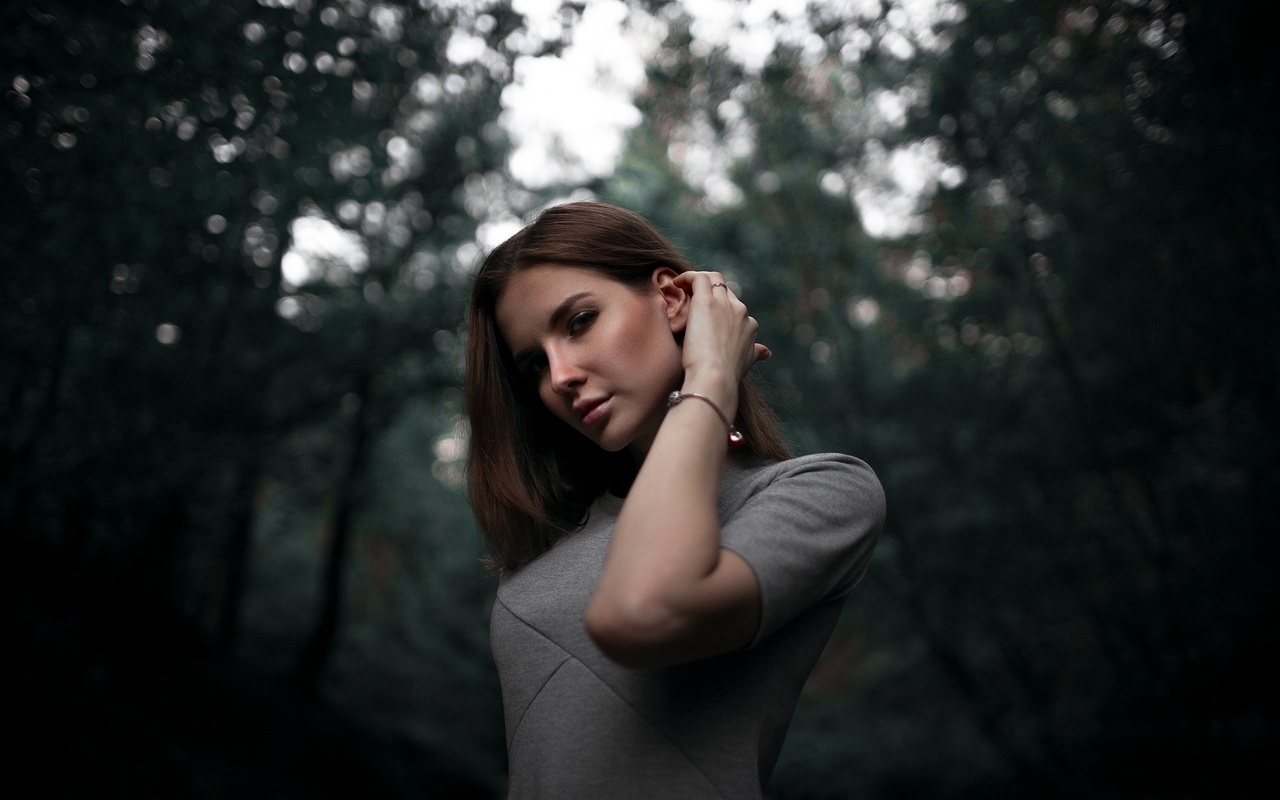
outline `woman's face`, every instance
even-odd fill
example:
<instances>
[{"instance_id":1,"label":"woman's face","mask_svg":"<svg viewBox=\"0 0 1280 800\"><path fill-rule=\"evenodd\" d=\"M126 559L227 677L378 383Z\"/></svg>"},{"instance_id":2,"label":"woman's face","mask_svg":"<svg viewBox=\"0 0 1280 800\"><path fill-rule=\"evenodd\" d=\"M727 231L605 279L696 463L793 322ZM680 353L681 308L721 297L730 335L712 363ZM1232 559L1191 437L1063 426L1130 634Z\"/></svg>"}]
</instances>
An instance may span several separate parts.
<instances>
[{"instance_id":1,"label":"woman's face","mask_svg":"<svg viewBox=\"0 0 1280 800\"><path fill-rule=\"evenodd\" d=\"M641 293L598 272L574 267L542 265L516 271L499 295L495 309L499 330L523 379L535 387L543 403L555 415L608 451L630 448L640 453L647 451L666 412L666 396L681 383L683 373L681 351L674 334L683 328L685 309L684 292L668 285L676 273L666 269L657 270L647 291Z\"/></svg>"}]
</instances>

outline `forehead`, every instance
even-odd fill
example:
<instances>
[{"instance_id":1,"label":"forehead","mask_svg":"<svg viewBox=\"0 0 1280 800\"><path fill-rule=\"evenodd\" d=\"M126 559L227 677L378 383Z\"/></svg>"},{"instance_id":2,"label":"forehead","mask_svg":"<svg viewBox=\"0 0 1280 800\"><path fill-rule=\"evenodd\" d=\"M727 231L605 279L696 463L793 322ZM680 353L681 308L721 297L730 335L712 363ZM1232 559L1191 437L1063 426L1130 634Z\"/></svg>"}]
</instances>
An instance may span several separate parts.
<instances>
[{"instance_id":1,"label":"forehead","mask_svg":"<svg viewBox=\"0 0 1280 800\"><path fill-rule=\"evenodd\" d=\"M596 271L576 267L555 265L540 265L517 270L499 293L495 307L495 315L499 330L511 350L517 351L533 343L539 335L553 327L553 317L566 301L583 294L592 297L611 296L619 292L630 293L626 287Z\"/></svg>"}]
</instances>

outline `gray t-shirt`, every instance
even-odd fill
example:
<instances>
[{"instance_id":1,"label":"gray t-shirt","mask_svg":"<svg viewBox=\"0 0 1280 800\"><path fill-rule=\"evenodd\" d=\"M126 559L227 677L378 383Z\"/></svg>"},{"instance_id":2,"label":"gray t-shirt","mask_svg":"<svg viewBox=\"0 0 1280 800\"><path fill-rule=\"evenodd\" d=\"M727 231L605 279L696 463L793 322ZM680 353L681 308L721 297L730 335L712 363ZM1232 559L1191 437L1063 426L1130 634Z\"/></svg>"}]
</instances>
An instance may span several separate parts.
<instances>
[{"instance_id":1,"label":"gray t-shirt","mask_svg":"<svg viewBox=\"0 0 1280 800\"><path fill-rule=\"evenodd\" d=\"M750 468L732 462L723 469L718 506L722 545L745 558L761 585L761 625L755 641L746 649L663 669L630 669L614 663L601 653L583 629L583 613L596 584L623 499L608 494L595 501L583 530L566 536L539 558L502 578L491 618L491 640L503 694L509 763L508 800L600 798L619 800L626 798L759 798L773 768L801 689L827 641L848 595L865 571L884 519L884 494L872 470L859 459L826 453Z\"/></svg>"}]
</instances>

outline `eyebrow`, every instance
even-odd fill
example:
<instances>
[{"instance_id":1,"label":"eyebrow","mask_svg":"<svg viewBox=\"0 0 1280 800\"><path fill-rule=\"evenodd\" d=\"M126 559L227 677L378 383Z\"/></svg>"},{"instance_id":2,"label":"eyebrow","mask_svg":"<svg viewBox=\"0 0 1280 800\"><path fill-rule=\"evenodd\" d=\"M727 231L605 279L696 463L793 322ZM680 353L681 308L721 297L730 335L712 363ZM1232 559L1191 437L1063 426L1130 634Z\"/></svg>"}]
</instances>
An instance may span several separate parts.
<instances>
[{"instance_id":1,"label":"eyebrow","mask_svg":"<svg viewBox=\"0 0 1280 800\"><path fill-rule=\"evenodd\" d=\"M572 295L568 297L557 306L550 316L549 321L549 326L553 328L557 327L564 319L568 314L571 307L579 300L589 295L589 292L584 291Z\"/></svg>"},{"instance_id":2,"label":"eyebrow","mask_svg":"<svg viewBox=\"0 0 1280 800\"><path fill-rule=\"evenodd\" d=\"M583 298L589 296L591 292L583 291L566 297L551 313L548 320L548 328L556 328L567 317L572 306ZM533 355L533 347L514 354L513 358L518 364L525 359Z\"/></svg>"}]
</instances>

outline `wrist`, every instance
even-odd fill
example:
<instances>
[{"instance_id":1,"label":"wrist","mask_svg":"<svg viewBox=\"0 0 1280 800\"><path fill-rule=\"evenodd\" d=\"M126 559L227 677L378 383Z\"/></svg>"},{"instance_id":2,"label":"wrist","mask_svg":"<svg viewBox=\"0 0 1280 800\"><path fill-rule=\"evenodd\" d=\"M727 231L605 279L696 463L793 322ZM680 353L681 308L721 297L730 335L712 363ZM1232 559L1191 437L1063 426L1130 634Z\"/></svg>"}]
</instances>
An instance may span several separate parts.
<instances>
[{"instance_id":1,"label":"wrist","mask_svg":"<svg viewBox=\"0 0 1280 800\"><path fill-rule=\"evenodd\" d=\"M738 400L738 383L733 376L723 371L710 369L697 371L686 371L680 391L694 392L708 396L732 419L735 413Z\"/></svg>"},{"instance_id":2,"label":"wrist","mask_svg":"<svg viewBox=\"0 0 1280 800\"><path fill-rule=\"evenodd\" d=\"M668 408L673 407L690 398L701 401L714 411L726 427L728 432L728 443L730 447L742 447L745 441L745 437L735 424L730 412L726 413L709 395L692 391L672 391L668 398Z\"/></svg>"}]
</instances>

